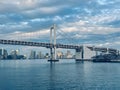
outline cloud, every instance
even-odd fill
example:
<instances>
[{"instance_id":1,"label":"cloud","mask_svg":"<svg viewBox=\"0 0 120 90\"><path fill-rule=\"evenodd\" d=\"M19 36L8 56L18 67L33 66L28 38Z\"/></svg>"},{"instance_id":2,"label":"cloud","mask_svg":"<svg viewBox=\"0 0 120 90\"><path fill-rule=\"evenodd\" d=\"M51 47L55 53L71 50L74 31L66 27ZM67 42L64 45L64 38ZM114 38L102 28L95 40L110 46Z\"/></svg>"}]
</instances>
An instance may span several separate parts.
<instances>
[{"instance_id":1,"label":"cloud","mask_svg":"<svg viewBox=\"0 0 120 90\"><path fill-rule=\"evenodd\" d=\"M96 0L99 5L108 5L116 3L116 2L120 0Z\"/></svg>"},{"instance_id":2,"label":"cloud","mask_svg":"<svg viewBox=\"0 0 120 90\"><path fill-rule=\"evenodd\" d=\"M0 37L2 38L17 39L18 37L22 37L22 40L28 40L39 41L40 37L42 39L41 42L44 41L49 41L49 29L53 24L57 24L57 35L58 43L66 43L73 42L74 44L81 43L88 44L92 44L110 46L115 46L118 48L119 43L118 38L119 37L117 33L119 33L120 31L120 16L119 18L120 12L120 1L118 0L69 0L63 1L65 0L51 0L53 1L47 0L0 0ZM114 45L110 42L113 42L114 40ZM111 38L114 37L114 39Z\"/></svg>"},{"instance_id":3,"label":"cloud","mask_svg":"<svg viewBox=\"0 0 120 90\"><path fill-rule=\"evenodd\" d=\"M22 22L18 23L13 23L1 24L0 27L0 32L3 33L8 33L13 32L17 30L21 30L20 31L25 29L29 29L31 26L28 25L28 22Z\"/></svg>"},{"instance_id":4,"label":"cloud","mask_svg":"<svg viewBox=\"0 0 120 90\"><path fill-rule=\"evenodd\" d=\"M50 20L50 18L34 18L36 19L32 19L29 21L34 22L45 22Z\"/></svg>"},{"instance_id":5,"label":"cloud","mask_svg":"<svg viewBox=\"0 0 120 90\"><path fill-rule=\"evenodd\" d=\"M62 31L61 32L63 31L67 33L71 32L75 32L83 34L101 34L99 35L104 34L108 34L112 33L119 32L120 28L115 28L106 26L98 25L93 25L88 23L88 21L81 21L80 19L80 21L69 23L65 23L61 25L60 26L60 27Z\"/></svg>"},{"instance_id":6,"label":"cloud","mask_svg":"<svg viewBox=\"0 0 120 90\"><path fill-rule=\"evenodd\" d=\"M1 34L0 37L2 39L17 40L28 40L35 39L40 41L41 37L43 39L46 37L50 37L48 35L50 31L48 30L37 30L39 31L31 32L24 32L16 31L13 33L5 34Z\"/></svg>"},{"instance_id":7,"label":"cloud","mask_svg":"<svg viewBox=\"0 0 120 90\"><path fill-rule=\"evenodd\" d=\"M109 9L111 10L107 9L103 9L105 10L101 10L101 14L95 15L97 16L92 16L89 18L89 22L93 23L94 24L99 24L104 25L105 23L105 25L111 22L118 20L120 20L119 13L120 15L120 9ZM114 24L113 25L114 27Z\"/></svg>"},{"instance_id":8,"label":"cloud","mask_svg":"<svg viewBox=\"0 0 120 90\"><path fill-rule=\"evenodd\" d=\"M3 11L5 12L9 10L10 8L11 10L9 11L14 11L21 10L19 11L23 10L36 8L38 1L39 0L12 0L12 3L11 0L1 0L0 2L2 9L1 7L0 11L4 12Z\"/></svg>"},{"instance_id":9,"label":"cloud","mask_svg":"<svg viewBox=\"0 0 120 90\"><path fill-rule=\"evenodd\" d=\"M42 16L44 15L47 16L47 14L53 14L58 12L60 12L58 11L62 9L58 7L42 7L38 8L30 10L26 10L20 13L22 13L22 14L27 16L31 18L39 15Z\"/></svg>"}]
</instances>

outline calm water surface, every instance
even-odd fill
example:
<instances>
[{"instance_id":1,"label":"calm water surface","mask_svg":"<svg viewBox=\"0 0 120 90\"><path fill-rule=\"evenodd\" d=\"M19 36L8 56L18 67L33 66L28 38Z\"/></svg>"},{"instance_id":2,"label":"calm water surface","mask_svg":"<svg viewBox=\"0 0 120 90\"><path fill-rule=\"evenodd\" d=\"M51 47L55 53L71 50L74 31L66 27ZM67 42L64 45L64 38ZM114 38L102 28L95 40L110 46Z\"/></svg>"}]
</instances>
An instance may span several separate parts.
<instances>
[{"instance_id":1,"label":"calm water surface","mask_svg":"<svg viewBox=\"0 0 120 90\"><path fill-rule=\"evenodd\" d=\"M49 63L45 60L6 60L2 61L1 59L0 64L0 90L120 90L120 63L95 63L91 62L77 63L73 60L60 60L60 62L51 64Z\"/></svg>"}]
</instances>

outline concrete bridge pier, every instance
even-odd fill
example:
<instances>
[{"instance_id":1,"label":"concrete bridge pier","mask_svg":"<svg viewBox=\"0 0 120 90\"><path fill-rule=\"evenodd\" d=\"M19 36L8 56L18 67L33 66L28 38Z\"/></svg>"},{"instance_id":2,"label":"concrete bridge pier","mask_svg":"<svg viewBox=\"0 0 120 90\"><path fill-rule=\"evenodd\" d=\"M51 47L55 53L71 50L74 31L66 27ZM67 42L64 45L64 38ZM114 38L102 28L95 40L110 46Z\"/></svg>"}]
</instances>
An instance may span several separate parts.
<instances>
[{"instance_id":1,"label":"concrete bridge pier","mask_svg":"<svg viewBox=\"0 0 120 90\"><path fill-rule=\"evenodd\" d=\"M84 50L82 45L82 48L80 48L76 49L75 60L78 61L84 61Z\"/></svg>"}]
</instances>

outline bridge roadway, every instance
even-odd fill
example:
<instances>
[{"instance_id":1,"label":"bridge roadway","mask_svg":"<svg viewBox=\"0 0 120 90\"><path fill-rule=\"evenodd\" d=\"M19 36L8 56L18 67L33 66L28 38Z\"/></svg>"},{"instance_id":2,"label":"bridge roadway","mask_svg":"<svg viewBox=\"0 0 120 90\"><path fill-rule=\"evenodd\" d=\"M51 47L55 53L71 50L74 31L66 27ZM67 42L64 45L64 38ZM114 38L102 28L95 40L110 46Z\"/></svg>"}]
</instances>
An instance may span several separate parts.
<instances>
[{"instance_id":1,"label":"bridge roadway","mask_svg":"<svg viewBox=\"0 0 120 90\"><path fill-rule=\"evenodd\" d=\"M94 47L87 46L87 48L88 48L92 51L96 51L105 52L114 53L118 53L118 50L117 49L107 48Z\"/></svg>"},{"instance_id":2,"label":"bridge roadway","mask_svg":"<svg viewBox=\"0 0 120 90\"><path fill-rule=\"evenodd\" d=\"M15 45L19 45L30 46L43 47L49 48L54 47L54 45L49 43L45 43L35 42L21 41L13 40L6 40L0 39L0 44L4 44ZM71 49L81 49L82 47L83 46L73 45L68 45L60 44L56 44L56 48L60 48Z\"/></svg>"},{"instance_id":3,"label":"bridge roadway","mask_svg":"<svg viewBox=\"0 0 120 90\"><path fill-rule=\"evenodd\" d=\"M31 46L42 47L51 48L52 47L53 49L54 45L53 44L47 43L33 42L24 41L10 40L6 40L0 39L0 44L5 44L14 45L18 45ZM88 46L86 47L92 51L93 51L107 52L108 51L110 53L117 53L118 50L116 49L106 48L96 47L90 46ZM60 48L71 49L80 49L78 50L82 49L82 45L70 45L60 44L56 44L56 48Z\"/></svg>"}]
</instances>

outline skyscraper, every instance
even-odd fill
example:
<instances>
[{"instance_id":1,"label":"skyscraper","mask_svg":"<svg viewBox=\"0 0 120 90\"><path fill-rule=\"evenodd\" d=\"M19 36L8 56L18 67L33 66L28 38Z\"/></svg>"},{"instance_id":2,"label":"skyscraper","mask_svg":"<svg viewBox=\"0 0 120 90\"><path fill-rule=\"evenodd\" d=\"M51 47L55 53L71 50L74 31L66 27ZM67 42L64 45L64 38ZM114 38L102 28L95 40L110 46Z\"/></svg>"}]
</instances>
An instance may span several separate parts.
<instances>
[{"instance_id":1,"label":"skyscraper","mask_svg":"<svg viewBox=\"0 0 120 90\"><path fill-rule=\"evenodd\" d=\"M17 58L19 51L20 50L12 50L11 53L12 59L17 59Z\"/></svg>"},{"instance_id":2,"label":"skyscraper","mask_svg":"<svg viewBox=\"0 0 120 90\"><path fill-rule=\"evenodd\" d=\"M0 49L0 59L2 59L2 49Z\"/></svg>"},{"instance_id":3,"label":"skyscraper","mask_svg":"<svg viewBox=\"0 0 120 90\"><path fill-rule=\"evenodd\" d=\"M29 58L30 59L36 59L36 51L31 50L31 52Z\"/></svg>"},{"instance_id":4,"label":"skyscraper","mask_svg":"<svg viewBox=\"0 0 120 90\"><path fill-rule=\"evenodd\" d=\"M73 58L73 56L71 52L69 51L71 50L67 50L67 52L65 56L67 58Z\"/></svg>"},{"instance_id":5,"label":"skyscraper","mask_svg":"<svg viewBox=\"0 0 120 90\"><path fill-rule=\"evenodd\" d=\"M42 57L42 53L39 51L37 55L37 59L41 59Z\"/></svg>"},{"instance_id":6,"label":"skyscraper","mask_svg":"<svg viewBox=\"0 0 120 90\"><path fill-rule=\"evenodd\" d=\"M3 59L7 59L8 55L8 54L7 50L3 49Z\"/></svg>"},{"instance_id":7,"label":"skyscraper","mask_svg":"<svg viewBox=\"0 0 120 90\"><path fill-rule=\"evenodd\" d=\"M61 51L57 51L57 58L61 58L59 59L63 58L63 53Z\"/></svg>"},{"instance_id":8,"label":"skyscraper","mask_svg":"<svg viewBox=\"0 0 120 90\"><path fill-rule=\"evenodd\" d=\"M0 57L2 54L2 49L0 49Z\"/></svg>"}]
</instances>

